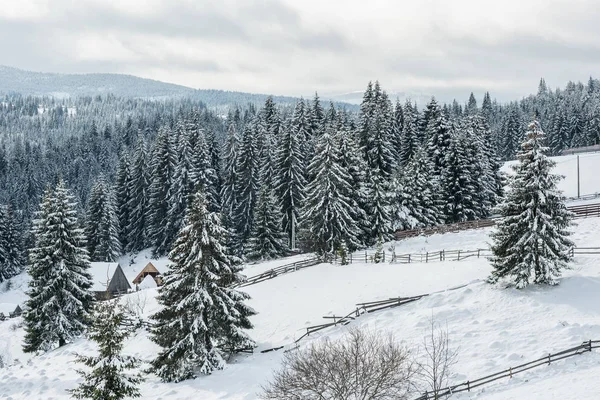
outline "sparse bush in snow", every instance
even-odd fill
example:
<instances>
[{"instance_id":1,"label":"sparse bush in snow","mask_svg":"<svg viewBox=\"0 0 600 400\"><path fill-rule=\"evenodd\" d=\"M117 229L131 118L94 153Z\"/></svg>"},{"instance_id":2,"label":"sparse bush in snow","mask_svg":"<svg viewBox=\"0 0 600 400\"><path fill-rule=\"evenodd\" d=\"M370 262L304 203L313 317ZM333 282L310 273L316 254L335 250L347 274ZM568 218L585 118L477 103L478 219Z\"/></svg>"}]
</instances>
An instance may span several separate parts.
<instances>
[{"instance_id":1,"label":"sparse bush in snow","mask_svg":"<svg viewBox=\"0 0 600 400\"><path fill-rule=\"evenodd\" d=\"M275 373L273 380L264 387L260 398L267 399L287 400L306 399L359 399L398 400L407 399L413 389L418 366L413 362L410 351L395 341L392 335L384 335L353 329L346 338L336 341L327 340L321 341L297 352L286 353L281 370Z\"/></svg>"},{"instance_id":2,"label":"sparse bush in snow","mask_svg":"<svg viewBox=\"0 0 600 400\"><path fill-rule=\"evenodd\" d=\"M441 389L448 386L450 376L452 367L457 362L458 350L450 347L448 334L448 330L440 327L432 317L430 324L430 328L423 340L423 347L425 355L425 360L421 365L419 369L419 375L421 383L424 389L433 395L432 399L437 399Z\"/></svg>"}]
</instances>

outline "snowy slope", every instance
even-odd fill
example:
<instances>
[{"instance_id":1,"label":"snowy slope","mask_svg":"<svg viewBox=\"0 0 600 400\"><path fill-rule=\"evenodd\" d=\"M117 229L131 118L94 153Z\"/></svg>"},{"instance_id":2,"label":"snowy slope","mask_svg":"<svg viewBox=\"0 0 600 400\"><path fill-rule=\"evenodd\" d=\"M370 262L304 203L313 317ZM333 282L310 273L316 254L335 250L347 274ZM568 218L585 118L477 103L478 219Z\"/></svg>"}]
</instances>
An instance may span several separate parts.
<instances>
[{"instance_id":1,"label":"snowy slope","mask_svg":"<svg viewBox=\"0 0 600 400\"><path fill-rule=\"evenodd\" d=\"M491 271L488 262L476 259L405 265L375 264L355 264L347 266L319 265L245 288L253 297L250 303L260 313L252 318L255 325L252 335L257 341L260 350L277 345L287 345L302 334L305 327L323 322L322 316L348 313L357 302L433 292L468 283L464 288L435 294L402 307L362 316L350 325L391 332L400 340L418 349L431 317L448 326L453 346L459 347L459 358L452 381L458 383L468 379L474 379L577 344L588 339L600 339L600 256L580 256L557 288L530 288L520 291L489 286L481 281ZM23 399L68 399L65 389L74 387L78 381L72 354L93 352L93 344L83 339L40 357L21 354L20 348L23 332L17 326L18 318L0 323L0 354L13 365L0 370L0 398ZM562 361L524 373L510 380L500 381L475 392L457 395L456 399L566 398L593 399L600 393L600 383L596 378L600 368L600 352ZM255 399L261 387L278 367L282 352L258 353L236 357L225 369L210 376L175 384L164 384L151 374L142 387L143 399ZM396 252L484 247L489 229L473 231L411 239L396 244ZM600 219L580 220L573 239L579 246L600 246ZM128 341L125 351L146 361L151 360L157 349L143 330ZM156 289L147 289L122 299L148 316L157 310ZM303 344L326 336L341 337L347 327L325 330L308 338ZM276 262L248 266L250 274L274 267ZM136 271L148 262L143 254L128 269Z\"/></svg>"},{"instance_id":2,"label":"snowy slope","mask_svg":"<svg viewBox=\"0 0 600 400\"><path fill-rule=\"evenodd\" d=\"M579 155L580 183L580 195L584 195L600 193L600 180L597 175L600 168L600 152L594 153L585 153ZM563 191L564 195L568 197L577 197L577 155L565 155L567 156L551 157L556 163L556 167L552 172L566 177L559 184L559 189ZM511 161L504 164L501 171L512 173L511 167L517 161Z\"/></svg>"}]
</instances>

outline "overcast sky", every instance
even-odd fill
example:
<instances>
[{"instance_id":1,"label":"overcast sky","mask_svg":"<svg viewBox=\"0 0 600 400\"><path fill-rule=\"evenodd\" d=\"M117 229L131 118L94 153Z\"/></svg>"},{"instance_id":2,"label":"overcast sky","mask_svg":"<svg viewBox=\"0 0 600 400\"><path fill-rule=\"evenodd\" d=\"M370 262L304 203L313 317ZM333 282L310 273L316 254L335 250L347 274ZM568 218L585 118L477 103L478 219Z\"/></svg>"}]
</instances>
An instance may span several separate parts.
<instances>
[{"instance_id":1,"label":"overcast sky","mask_svg":"<svg viewBox=\"0 0 600 400\"><path fill-rule=\"evenodd\" d=\"M71 73L106 72L125 73L193 87L308 96L316 90L325 95L363 90L369 80L379 79L387 91L463 96L472 90L478 94L488 90L500 100L518 98L535 91L540 77L544 76L551 87L563 86L569 80L586 80L590 75L600 77L600 8L595 0L451 0L144 0L2 0L0 8L0 64L36 71Z\"/></svg>"}]
</instances>

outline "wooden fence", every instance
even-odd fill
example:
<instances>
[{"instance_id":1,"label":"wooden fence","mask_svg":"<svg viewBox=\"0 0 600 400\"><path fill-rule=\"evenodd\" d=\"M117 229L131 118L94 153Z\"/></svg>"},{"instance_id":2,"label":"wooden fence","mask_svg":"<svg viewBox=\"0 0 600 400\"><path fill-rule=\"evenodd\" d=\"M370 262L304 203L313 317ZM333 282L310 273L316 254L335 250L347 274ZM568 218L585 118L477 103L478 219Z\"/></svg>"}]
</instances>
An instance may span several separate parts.
<instances>
[{"instance_id":1,"label":"wooden fence","mask_svg":"<svg viewBox=\"0 0 600 400\"><path fill-rule=\"evenodd\" d=\"M307 259L283 265L269 270L257 275L249 277L242 283L233 287L243 287L252 285L268 280L272 279L280 275L300 270L309 267L316 265L322 262L319 258L315 257L307 258Z\"/></svg>"},{"instance_id":2,"label":"wooden fence","mask_svg":"<svg viewBox=\"0 0 600 400\"><path fill-rule=\"evenodd\" d=\"M512 378L512 376L543 365L548 365L556 361L582 354L586 352L591 352L593 349L600 348L600 341L590 340L577 346L531 361L484 377L440 389L434 392L426 392L414 400L437 400L449 396L453 394L472 390L473 389L504 378Z\"/></svg>"},{"instance_id":3,"label":"wooden fence","mask_svg":"<svg viewBox=\"0 0 600 400\"><path fill-rule=\"evenodd\" d=\"M412 237L422 236L430 236L434 234L441 234L451 232L457 232L467 230L489 227L494 226L497 219L497 217L493 217L489 219L462 222L451 224L440 225L432 227L419 229L396 231L395 236L396 240L400 240ZM567 207L570 211L574 213L574 218L600 217L600 203L594 203L594 204L571 206Z\"/></svg>"},{"instance_id":4,"label":"wooden fence","mask_svg":"<svg viewBox=\"0 0 600 400\"><path fill-rule=\"evenodd\" d=\"M325 316L322 318L329 320L333 320L333 321L322 324L306 327L306 331L298 338L294 342L295 346L302 340L312 334L327 328L334 327L340 325L346 325L357 318L364 314L379 311L385 309L393 308L407 304L418 300L430 294L425 294L417 296L392 298L385 300L361 303L357 303L355 308L347 314L343 316ZM281 349L285 346L281 346L262 350L261 353L265 353ZM296 349L298 347L295 347L290 350Z\"/></svg>"},{"instance_id":5,"label":"wooden fence","mask_svg":"<svg viewBox=\"0 0 600 400\"><path fill-rule=\"evenodd\" d=\"M444 250L421 253L411 253L397 254L393 252L382 251L381 258L381 263L387 262L395 264L427 263L445 261L460 261L472 258L489 258L493 255L489 248L485 249L464 250ZM333 259L326 261L316 257L310 258L281 266L247 278L245 282L234 287L244 287L252 285L268 280L272 279L278 276L327 262L335 264L339 264L341 260L336 255ZM348 263L360 262L369 263L375 262L375 251L371 250L369 251L360 251L349 254L347 258ZM600 255L600 247L576 247L571 249L571 255Z\"/></svg>"}]
</instances>

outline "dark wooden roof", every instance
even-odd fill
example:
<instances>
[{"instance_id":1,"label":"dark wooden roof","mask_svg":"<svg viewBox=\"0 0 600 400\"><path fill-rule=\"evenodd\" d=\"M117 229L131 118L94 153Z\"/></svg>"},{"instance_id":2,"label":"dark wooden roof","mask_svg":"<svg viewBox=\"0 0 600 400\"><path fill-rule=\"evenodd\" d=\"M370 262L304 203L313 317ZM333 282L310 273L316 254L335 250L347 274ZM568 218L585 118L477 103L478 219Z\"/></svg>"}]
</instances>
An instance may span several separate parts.
<instances>
[{"instance_id":1,"label":"dark wooden roof","mask_svg":"<svg viewBox=\"0 0 600 400\"><path fill-rule=\"evenodd\" d=\"M140 284L147 275L151 275L152 277L156 278L160 273L156 268L150 261L144 268L136 277L132 282L135 284Z\"/></svg>"}]
</instances>

